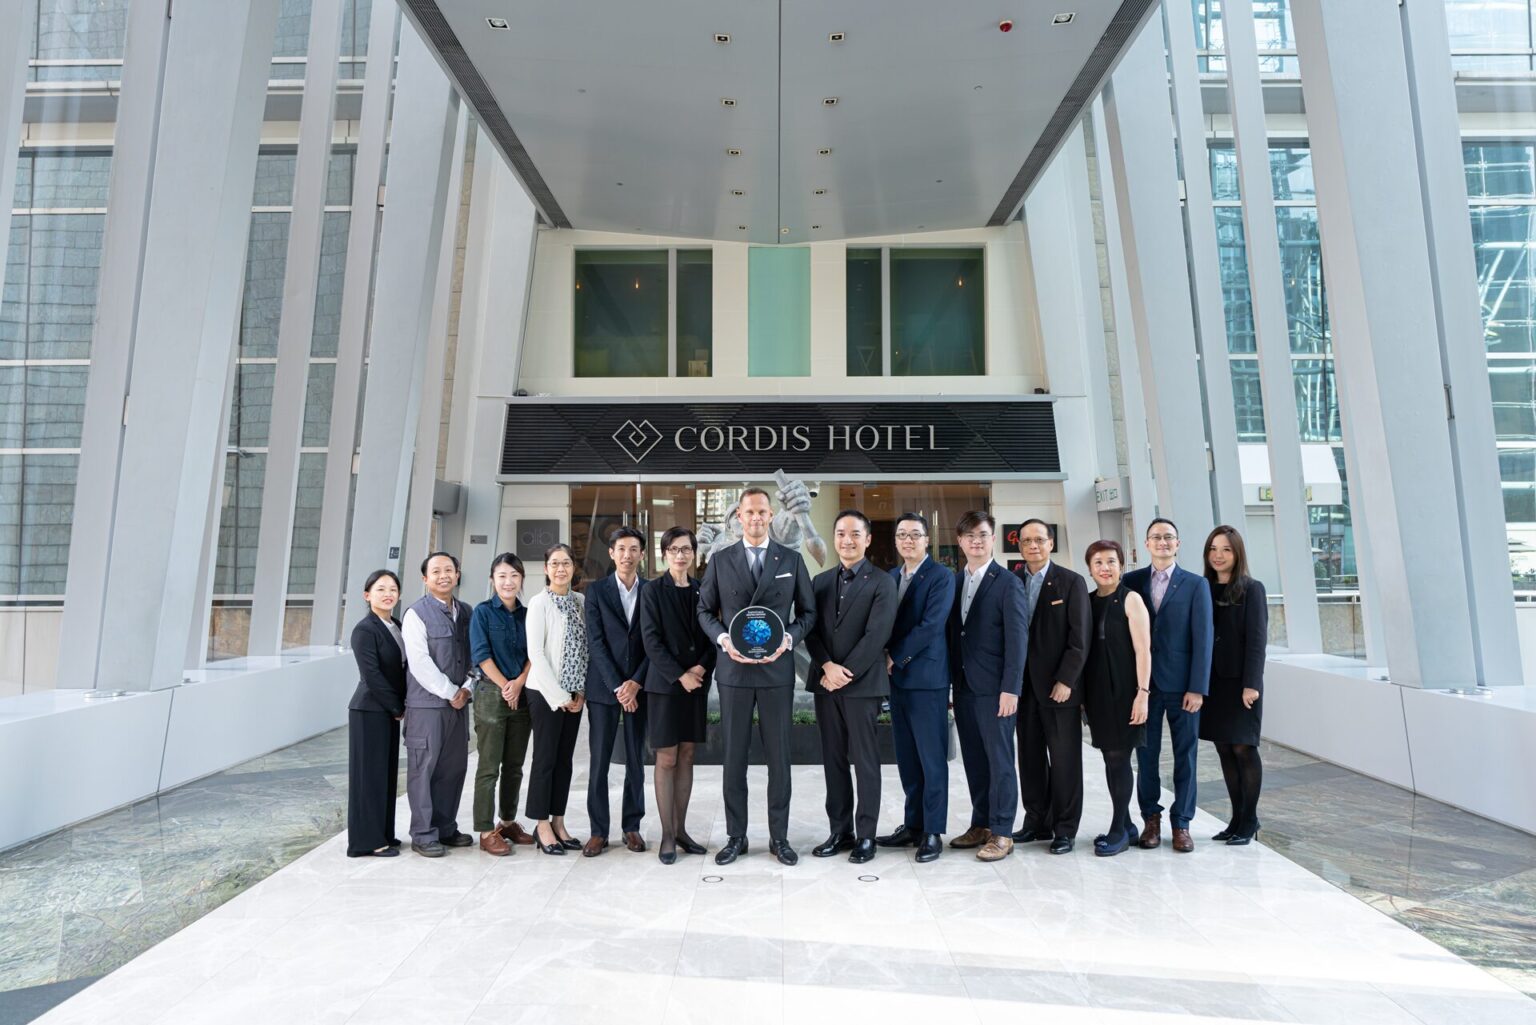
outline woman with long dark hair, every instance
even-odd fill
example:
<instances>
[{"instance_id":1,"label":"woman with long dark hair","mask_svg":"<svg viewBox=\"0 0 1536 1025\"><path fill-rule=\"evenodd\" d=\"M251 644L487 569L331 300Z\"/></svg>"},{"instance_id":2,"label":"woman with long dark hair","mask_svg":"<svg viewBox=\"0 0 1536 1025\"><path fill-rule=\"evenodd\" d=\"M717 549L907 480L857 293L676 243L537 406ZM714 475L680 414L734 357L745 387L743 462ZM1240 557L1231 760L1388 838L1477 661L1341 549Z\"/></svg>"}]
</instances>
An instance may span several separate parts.
<instances>
[{"instance_id":1,"label":"woman with long dark hair","mask_svg":"<svg viewBox=\"0 0 1536 1025\"><path fill-rule=\"evenodd\" d=\"M571 588L576 566L570 546L558 542L546 551L544 568L548 586L529 601L526 622L527 655L531 665L525 689L532 718L533 750L525 812L535 821L535 844L543 853L558 855L581 847L565 826L564 819L573 771L572 760L581 722L588 657L583 596Z\"/></svg>"},{"instance_id":2,"label":"woman with long dark hair","mask_svg":"<svg viewBox=\"0 0 1536 1025\"><path fill-rule=\"evenodd\" d=\"M361 677L350 702L348 716L349 737L348 836L348 857L397 857L401 841L394 836L400 738L406 690L405 645L399 622L392 616L400 597L400 583L396 574L385 568L371 572L362 590L370 611L354 626L349 642Z\"/></svg>"},{"instance_id":3,"label":"woman with long dark hair","mask_svg":"<svg viewBox=\"0 0 1536 1025\"><path fill-rule=\"evenodd\" d=\"M642 589L640 597L641 633L648 663L644 686L648 696L648 741L655 754L654 784L656 805L663 831L657 855L663 864L674 864L679 848L688 854L703 855L707 850L687 833L686 816L692 790L696 744L707 740L707 710L709 681L718 651L699 624L697 611L700 583L690 575L697 547L694 532L678 525L664 533L660 541L667 571Z\"/></svg>"},{"instance_id":4,"label":"woman with long dark hair","mask_svg":"<svg viewBox=\"0 0 1536 1025\"><path fill-rule=\"evenodd\" d=\"M1113 809L1111 826L1093 842L1097 856L1113 856L1125 850L1136 836L1129 809L1135 785L1131 763L1134 750L1145 742L1151 673L1150 617L1141 596L1123 584L1124 554L1119 542L1099 539L1088 547L1085 560L1096 589L1090 596L1093 624L1083 676L1083 705L1090 728L1092 745L1101 751Z\"/></svg>"},{"instance_id":5,"label":"woman with long dark hair","mask_svg":"<svg viewBox=\"0 0 1536 1025\"><path fill-rule=\"evenodd\" d=\"M1205 575L1210 584L1213 599L1214 639L1209 692L1201 709L1199 737L1215 744L1233 812L1228 826L1212 838L1232 846L1248 845L1260 829L1256 810L1263 775L1258 747L1261 729L1261 699L1268 626L1267 597L1263 584L1250 576L1244 542L1239 532L1229 525L1218 525L1208 537L1204 549Z\"/></svg>"}]
</instances>

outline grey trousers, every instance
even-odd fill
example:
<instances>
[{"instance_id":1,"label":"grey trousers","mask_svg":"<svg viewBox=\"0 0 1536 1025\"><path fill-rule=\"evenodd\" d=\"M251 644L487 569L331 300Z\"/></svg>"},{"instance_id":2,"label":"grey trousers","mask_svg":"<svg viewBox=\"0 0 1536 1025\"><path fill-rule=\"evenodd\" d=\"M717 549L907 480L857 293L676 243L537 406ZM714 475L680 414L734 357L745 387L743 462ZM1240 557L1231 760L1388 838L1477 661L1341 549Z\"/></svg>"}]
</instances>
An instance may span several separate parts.
<instances>
[{"instance_id":1,"label":"grey trousers","mask_svg":"<svg viewBox=\"0 0 1536 1025\"><path fill-rule=\"evenodd\" d=\"M457 710L445 706L440 708L406 707L404 721L404 744L407 754L407 795L411 813L410 831L412 843L424 844L454 836L459 832L456 819L467 772L468 728L469 707Z\"/></svg>"}]
</instances>

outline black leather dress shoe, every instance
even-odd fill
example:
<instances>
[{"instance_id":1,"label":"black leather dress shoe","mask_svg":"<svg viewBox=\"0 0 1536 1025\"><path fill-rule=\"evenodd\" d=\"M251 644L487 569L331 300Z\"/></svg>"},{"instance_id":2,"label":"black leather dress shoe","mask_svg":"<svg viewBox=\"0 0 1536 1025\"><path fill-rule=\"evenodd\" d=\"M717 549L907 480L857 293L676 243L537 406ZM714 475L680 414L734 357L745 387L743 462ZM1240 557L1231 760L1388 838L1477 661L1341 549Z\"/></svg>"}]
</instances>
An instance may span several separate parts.
<instances>
[{"instance_id":1,"label":"black leather dress shoe","mask_svg":"<svg viewBox=\"0 0 1536 1025\"><path fill-rule=\"evenodd\" d=\"M855 864L861 864L871 861L876 851L876 843L871 837L857 841L850 854L849 861Z\"/></svg>"},{"instance_id":2,"label":"black leather dress shoe","mask_svg":"<svg viewBox=\"0 0 1536 1025\"><path fill-rule=\"evenodd\" d=\"M840 852L851 850L855 847L855 839L848 834L833 833L821 844L813 848L812 852L813 856L820 858L830 857Z\"/></svg>"},{"instance_id":3,"label":"black leather dress shoe","mask_svg":"<svg viewBox=\"0 0 1536 1025\"><path fill-rule=\"evenodd\" d=\"M798 855L786 840L774 840L770 842L769 850L782 865L791 866L798 864Z\"/></svg>"},{"instance_id":4,"label":"black leather dress shoe","mask_svg":"<svg viewBox=\"0 0 1536 1025\"><path fill-rule=\"evenodd\" d=\"M1071 852L1075 847L1074 839L1070 837L1056 837L1052 839L1049 848L1049 853L1056 855L1065 854Z\"/></svg>"},{"instance_id":5,"label":"black leather dress shoe","mask_svg":"<svg viewBox=\"0 0 1536 1025\"><path fill-rule=\"evenodd\" d=\"M937 860L942 852L943 844L940 834L935 833L924 835L917 851L916 859L917 863L927 863Z\"/></svg>"},{"instance_id":6,"label":"black leather dress shoe","mask_svg":"<svg viewBox=\"0 0 1536 1025\"><path fill-rule=\"evenodd\" d=\"M1011 837L1015 843L1025 843L1049 841L1054 838L1052 832L1048 829L1026 823L1021 829L1013 833Z\"/></svg>"},{"instance_id":7,"label":"black leather dress shoe","mask_svg":"<svg viewBox=\"0 0 1536 1025\"><path fill-rule=\"evenodd\" d=\"M727 843L716 853L715 860L717 865L726 865L733 862L748 851L748 843L746 837L728 837Z\"/></svg>"},{"instance_id":8,"label":"black leather dress shoe","mask_svg":"<svg viewBox=\"0 0 1536 1025\"><path fill-rule=\"evenodd\" d=\"M897 848L917 845L922 838L918 832L903 824L891 833L885 836L876 837L875 842L877 846Z\"/></svg>"},{"instance_id":9,"label":"black leather dress shoe","mask_svg":"<svg viewBox=\"0 0 1536 1025\"><path fill-rule=\"evenodd\" d=\"M441 837L439 842L448 847L462 848L473 846L475 842L474 838L468 834L460 832L448 837Z\"/></svg>"}]
</instances>

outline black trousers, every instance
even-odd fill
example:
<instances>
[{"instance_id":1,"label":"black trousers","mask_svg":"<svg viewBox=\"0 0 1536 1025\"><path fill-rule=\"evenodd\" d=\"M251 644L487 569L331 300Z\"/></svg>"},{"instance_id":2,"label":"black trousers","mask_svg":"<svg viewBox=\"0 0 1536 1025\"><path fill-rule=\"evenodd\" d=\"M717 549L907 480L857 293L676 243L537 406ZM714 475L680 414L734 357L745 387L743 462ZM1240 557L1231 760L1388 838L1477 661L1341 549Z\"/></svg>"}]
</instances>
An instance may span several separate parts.
<instances>
[{"instance_id":1,"label":"black trousers","mask_svg":"<svg viewBox=\"0 0 1536 1025\"><path fill-rule=\"evenodd\" d=\"M625 713L620 705L587 701L590 757L587 808L592 836L608 839L610 827L609 769L618 731L622 720L625 740L625 770L621 810L621 824L623 832L639 832L644 810L644 762L646 729L647 695L643 690L638 695L637 713Z\"/></svg>"},{"instance_id":2,"label":"black trousers","mask_svg":"<svg viewBox=\"0 0 1536 1025\"><path fill-rule=\"evenodd\" d=\"M793 687L754 688L722 686L720 690L721 724L724 737L723 793L729 837L745 837L747 830L747 773L753 710L758 710L759 733L766 755L768 775L768 813L770 837L774 840L787 839L791 793L790 737Z\"/></svg>"},{"instance_id":3,"label":"black trousers","mask_svg":"<svg viewBox=\"0 0 1536 1025\"><path fill-rule=\"evenodd\" d=\"M349 777L347 818L349 855L366 855L395 840L395 817L398 792L398 775L400 736L400 723L386 712L349 710Z\"/></svg>"},{"instance_id":4,"label":"black trousers","mask_svg":"<svg viewBox=\"0 0 1536 1025\"><path fill-rule=\"evenodd\" d=\"M525 688L524 692L532 718L533 752L528 780L526 814L536 821L565 815L573 772L573 757L582 717L550 706L541 693Z\"/></svg>"},{"instance_id":5,"label":"black trousers","mask_svg":"<svg viewBox=\"0 0 1536 1025\"><path fill-rule=\"evenodd\" d=\"M822 753L826 792L825 804L831 833L853 835L858 839L872 839L877 830L881 793L880 759L876 737L876 720L882 703L879 696L854 697L818 689L813 694ZM853 782L856 773L857 793Z\"/></svg>"},{"instance_id":6,"label":"black trousers","mask_svg":"<svg viewBox=\"0 0 1536 1025\"><path fill-rule=\"evenodd\" d=\"M1054 837L1074 838L1079 828L1083 805L1082 712L1078 705L1062 706L1048 700L1041 703L1027 686L1020 699L1018 722L1018 755L1020 796L1024 811L1024 826L1050 831Z\"/></svg>"}]
</instances>

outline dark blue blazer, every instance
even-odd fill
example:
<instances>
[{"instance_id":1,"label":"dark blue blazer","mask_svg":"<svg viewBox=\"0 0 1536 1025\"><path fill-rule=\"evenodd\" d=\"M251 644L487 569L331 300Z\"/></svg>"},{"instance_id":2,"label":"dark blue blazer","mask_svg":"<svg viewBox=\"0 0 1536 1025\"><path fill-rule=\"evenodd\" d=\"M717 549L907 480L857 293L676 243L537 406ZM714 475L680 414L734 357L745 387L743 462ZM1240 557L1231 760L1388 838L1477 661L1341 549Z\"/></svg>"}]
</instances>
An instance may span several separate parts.
<instances>
[{"instance_id":1,"label":"dark blue blazer","mask_svg":"<svg viewBox=\"0 0 1536 1025\"><path fill-rule=\"evenodd\" d=\"M965 622L960 621L964 590L964 569L956 570L953 576L954 595L948 625L951 677L957 687L962 683L974 694L995 695L1005 691L1017 696L1021 693L1028 640L1025 589L1017 576L994 562L989 565L973 599Z\"/></svg>"},{"instance_id":2,"label":"dark blue blazer","mask_svg":"<svg viewBox=\"0 0 1536 1025\"><path fill-rule=\"evenodd\" d=\"M918 569L898 605L888 649L893 665L891 684L893 688L907 690L931 690L946 689L950 686L947 623L954 602L955 582L954 574L929 557ZM889 572L899 588L902 566L897 566Z\"/></svg>"},{"instance_id":3,"label":"dark blue blazer","mask_svg":"<svg viewBox=\"0 0 1536 1025\"><path fill-rule=\"evenodd\" d=\"M648 666L641 630L640 606L647 583L643 577L639 581L634 620L626 620L616 575L609 574L588 586L584 593L584 609L588 655L586 695L588 701L612 705L617 704L616 691L625 681L632 680L644 684Z\"/></svg>"},{"instance_id":4,"label":"dark blue blazer","mask_svg":"<svg viewBox=\"0 0 1536 1025\"><path fill-rule=\"evenodd\" d=\"M1142 597L1151 619L1152 686L1163 692L1176 693L1191 692L1208 694L1214 635L1212 599L1208 582L1202 577L1175 565L1160 609L1154 611L1151 593L1151 569L1150 565L1126 573L1123 579L1126 587Z\"/></svg>"}]
</instances>

